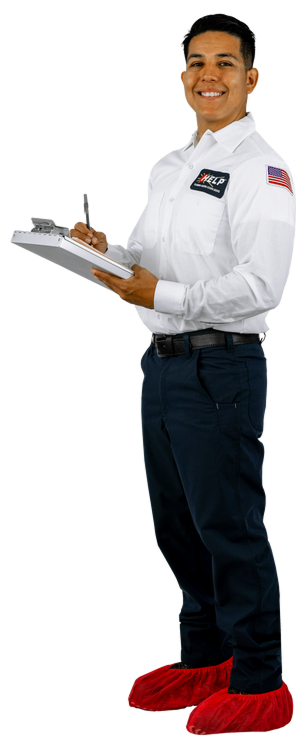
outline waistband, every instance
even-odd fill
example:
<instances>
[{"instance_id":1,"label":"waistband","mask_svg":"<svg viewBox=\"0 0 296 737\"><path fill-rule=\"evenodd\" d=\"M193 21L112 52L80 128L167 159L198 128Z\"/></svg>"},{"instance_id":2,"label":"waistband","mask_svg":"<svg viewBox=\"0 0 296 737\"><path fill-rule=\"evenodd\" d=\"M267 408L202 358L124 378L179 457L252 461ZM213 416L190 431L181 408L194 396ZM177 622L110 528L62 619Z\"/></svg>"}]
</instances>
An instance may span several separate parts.
<instances>
[{"instance_id":1,"label":"waistband","mask_svg":"<svg viewBox=\"0 0 296 737\"><path fill-rule=\"evenodd\" d=\"M155 348L159 357L163 357L179 355L184 355L186 352L184 342L184 335L188 336L189 344L193 350L203 348L219 346L225 347L227 343L226 331L218 331L213 328L203 330L190 333L169 334L155 333L152 334L151 342ZM227 336L232 335L233 345L257 342L262 343L265 338L260 339L260 334L243 333L229 333L227 330Z\"/></svg>"}]
</instances>

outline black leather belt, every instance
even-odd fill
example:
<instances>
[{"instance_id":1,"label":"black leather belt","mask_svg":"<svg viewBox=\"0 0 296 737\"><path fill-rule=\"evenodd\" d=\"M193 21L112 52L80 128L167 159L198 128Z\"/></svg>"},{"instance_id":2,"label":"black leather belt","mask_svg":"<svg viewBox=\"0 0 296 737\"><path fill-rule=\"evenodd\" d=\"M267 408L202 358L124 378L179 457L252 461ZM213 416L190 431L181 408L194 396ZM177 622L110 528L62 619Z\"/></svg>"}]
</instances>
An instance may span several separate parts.
<instances>
[{"instance_id":1,"label":"black leather belt","mask_svg":"<svg viewBox=\"0 0 296 737\"><path fill-rule=\"evenodd\" d=\"M159 357L165 357L185 354L183 334L173 334L175 335L153 333L151 341L155 348ZM225 331L218 331L211 328L198 333L189 333L189 343L193 350L195 349L219 346L225 347L226 343ZM260 338L260 334L251 334L231 333L234 345L256 342L263 342Z\"/></svg>"}]
</instances>

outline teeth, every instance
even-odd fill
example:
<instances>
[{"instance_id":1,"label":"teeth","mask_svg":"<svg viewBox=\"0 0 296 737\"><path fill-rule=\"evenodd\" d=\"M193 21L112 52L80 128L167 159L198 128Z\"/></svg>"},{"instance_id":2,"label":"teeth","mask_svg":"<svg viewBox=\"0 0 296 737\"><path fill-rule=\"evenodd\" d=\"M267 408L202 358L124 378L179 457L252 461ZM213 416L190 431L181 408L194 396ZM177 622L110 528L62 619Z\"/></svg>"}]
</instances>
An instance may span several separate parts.
<instances>
[{"instance_id":1,"label":"teeth","mask_svg":"<svg viewBox=\"0 0 296 737\"><path fill-rule=\"evenodd\" d=\"M201 95L204 96L220 96L224 93L220 92L222 93L216 93L212 92L208 93L202 93L201 91Z\"/></svg>"}]
</instances>

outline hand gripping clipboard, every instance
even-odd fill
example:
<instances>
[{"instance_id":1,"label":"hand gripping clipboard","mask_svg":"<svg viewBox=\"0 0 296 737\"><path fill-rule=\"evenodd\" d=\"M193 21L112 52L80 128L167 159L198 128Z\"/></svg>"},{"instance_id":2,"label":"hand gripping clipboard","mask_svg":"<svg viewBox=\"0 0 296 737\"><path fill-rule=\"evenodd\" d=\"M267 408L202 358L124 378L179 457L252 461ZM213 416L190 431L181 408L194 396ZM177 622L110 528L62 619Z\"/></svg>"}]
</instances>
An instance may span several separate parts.
<instances>
[{"instance_id":1,"label":"hand gripping clipboard","mask_svg":"<svg viewBox=\"0 0 296 737\"><path fill-rule=\"evenodd\" d=\"M28 252L35 256L77 276L88 281L92 284L108 289L106 285L89 272L92 269L98 269L123 279L128 279L134 275L134 271L102 253L78 238L73 238L69 235L64 235L57 232L50 232L46 233L35 230L27 230L15 228L8 239L13 246L17 246L23 250Z\"/></svg>"}]
</instances>

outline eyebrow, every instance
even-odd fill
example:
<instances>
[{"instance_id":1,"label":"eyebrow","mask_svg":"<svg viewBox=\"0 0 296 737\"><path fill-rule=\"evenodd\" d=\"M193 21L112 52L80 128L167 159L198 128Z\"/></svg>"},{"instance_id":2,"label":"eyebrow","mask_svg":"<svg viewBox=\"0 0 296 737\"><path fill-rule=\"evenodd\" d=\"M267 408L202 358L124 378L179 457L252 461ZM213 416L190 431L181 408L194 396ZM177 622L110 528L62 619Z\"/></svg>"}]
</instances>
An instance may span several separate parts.
<instances>
[{"instance_id":1,"label":"eyebrow","mask_svg":"<svg viewBox=\"0 0 296 737\"><path fill-rule=\"evenodd\" d=\"M220 58L223 57L230 57L238 61L237 57L230 53L218 53L220 54L216 54L215 56ZM192 58L201 58L205 56L204 54L200 54L196 53L198 54L192 54L188 57L187 62Z\"/></svg>"}]
</instances>

